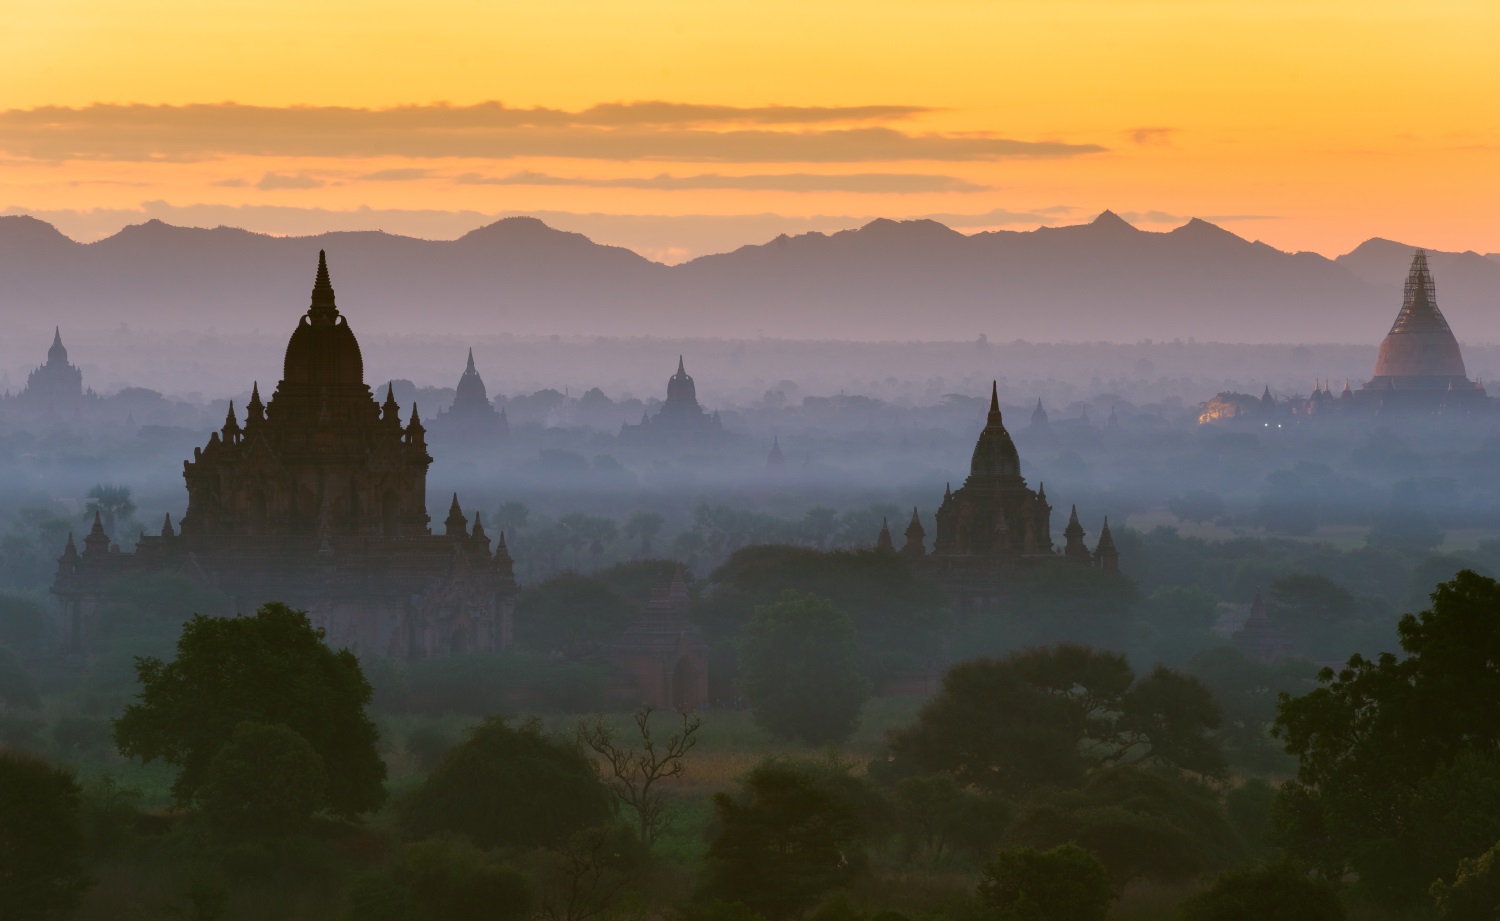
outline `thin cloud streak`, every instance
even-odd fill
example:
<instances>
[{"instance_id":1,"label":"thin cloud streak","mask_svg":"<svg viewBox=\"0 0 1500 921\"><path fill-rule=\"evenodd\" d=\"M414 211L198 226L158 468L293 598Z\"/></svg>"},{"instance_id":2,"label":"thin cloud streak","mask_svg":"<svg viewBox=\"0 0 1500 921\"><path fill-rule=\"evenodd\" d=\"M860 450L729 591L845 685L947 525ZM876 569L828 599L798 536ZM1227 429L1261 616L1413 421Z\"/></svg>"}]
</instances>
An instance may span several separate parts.
<instances>
[{"instance_id":1,"label":"thin cloud streak","mask_svg":"<svg viewBox=\"0 0 1500 921\"><path fill-rule=\"evenodd\" d=\"M233 155L343 158L378 157L510 159L520 157L550 157L613 161L650 160L685 162L807 162L978 161L1069 158L1106 151L1101 145L1025 140L972 134L908 133L885 126L776 130L760 127L707 130L705 124L805 125L868 120L882 113L900 115L924 111L913 107L789 108L744 109L652 103L597 107L580 113L509 109L495 102L466 107L416 106L387 109L332 107L259 107L227 103L213 105L48 107L0 112L0 148L13 156L53 162L79 160L178 162L210 160ZM651 121L675 116L678 121Z\"/></svg>"},{"instance_id":2,"label":"thin cloud streak","mask_svg":"<svg viewBox=\"0 0 1500 921\"><path fill-rule=\"evenodd\" d=\"M957 177L941 175L874 173L839 175L807 174L803 173L737 176L716 174L681 176L662 174L651 177L594 178L561 176L529 171L524 171L507 176L489 177L474 173L466 173L456 177L455 182L461 185L532 186L550 186L678 191L723 190L807 192L894 193L960 192L965 193L988 191L990 187Z\"/></svg>"}]
</instances>

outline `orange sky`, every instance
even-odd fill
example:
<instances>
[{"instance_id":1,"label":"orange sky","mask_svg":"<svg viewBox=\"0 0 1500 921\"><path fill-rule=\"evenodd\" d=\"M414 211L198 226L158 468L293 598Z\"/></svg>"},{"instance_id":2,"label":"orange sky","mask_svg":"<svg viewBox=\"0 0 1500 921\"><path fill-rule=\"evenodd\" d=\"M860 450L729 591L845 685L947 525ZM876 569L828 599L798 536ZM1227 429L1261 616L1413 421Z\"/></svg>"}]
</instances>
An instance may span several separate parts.
<instances>
[{"instance_id":1,"label":"orange sky","mask_svg":"<svg viewBox=\"0 0 1500 921\"><path fill-rule=\"evenodd\" d=\"M1156 230L1198 215L1279 247L1337 254L1374 235L1441 249L1500 251L1500 3L1300 0L1027 0L664 2L318 1L49 0L0 10L0 210L32 211L84 239L154 215L179 223L229 223L281 234L364 225L434 237L453 236L500 213L541 213L550 222L668 260L765 239L779 230L847 227L872 216L936 216L964 230L1078 222L1107 207Z\"/></svg>"}]
</instances>

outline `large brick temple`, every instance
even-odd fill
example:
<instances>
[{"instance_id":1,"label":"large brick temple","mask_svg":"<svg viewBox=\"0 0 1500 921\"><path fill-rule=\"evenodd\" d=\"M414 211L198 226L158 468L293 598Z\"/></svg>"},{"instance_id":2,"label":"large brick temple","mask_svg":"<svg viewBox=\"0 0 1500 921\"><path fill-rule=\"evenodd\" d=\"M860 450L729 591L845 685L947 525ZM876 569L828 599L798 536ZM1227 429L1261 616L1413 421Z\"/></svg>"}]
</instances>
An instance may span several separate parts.
<instances>
[{"instance_id":1,"label":"large brick temple","mask_svg":"<svg viewBox=\"0 0 1500 921\"><path fill-rule=\"evenodd\" d=\"M52 589L61 606L64 641L70 652L87 653L91 623L109 581L138 572L178 572L214 587L228 597L230 611L205 613L245 613L273 599L307 610L332 645L348 647L359 655L425 658L507 647L516 584L502 534L494 552L476 513L471 529L455 495L441 534L432 533L426 508L426 474L432 461L415 405L404 425L390 389L379 405L364 380L361 351L347 319L339 311L324 256L321 252L310 306L288 340L281 382L265 404L254 386L242 425L232 404L224 425L183 466L189 501L177 530L167 518L159 535L141 537L133 553L120 553L97 519L80 553L70 534Z\"/></svg>"}]
</instances>

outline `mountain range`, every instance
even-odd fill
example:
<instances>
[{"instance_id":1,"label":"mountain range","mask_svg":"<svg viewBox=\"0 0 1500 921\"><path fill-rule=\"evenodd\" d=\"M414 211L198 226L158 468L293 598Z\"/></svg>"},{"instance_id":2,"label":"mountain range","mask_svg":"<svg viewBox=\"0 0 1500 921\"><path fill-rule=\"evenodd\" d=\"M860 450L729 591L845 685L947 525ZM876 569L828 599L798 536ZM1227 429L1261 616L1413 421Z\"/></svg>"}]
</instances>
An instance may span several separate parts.
<instances>
[{"instance_id":1,"label":"mountain range","mask_svg":"<svg viewBox=\"0 0 1500 921\"><path fill-rule=\"evenodd\" d=\"M1085 225L964 235L932 220L875 220L856 230L788 236L669 267L528 218L507 218L450 241L430 241L376 232L339 232L307 237L274 237L231 228L184 228L152 220L93 243L76 243L43 221L23 216L0 216L0 303L8 315L72 326L124 323L148 329L289 330L306 308L319 249L326 250L339 304L356 332L635 336L702 336L866 340L943 340L1124 341L1189 339L1252 342L1378 342L1394 319L1413 246L1376 238L1335 259L1277 250L1196 218L1170 232L1143 232L1107 210ZM1462 341L1500 341L1500 255L1430 252L1440 306Z\"/></svg>"}]
</instances>

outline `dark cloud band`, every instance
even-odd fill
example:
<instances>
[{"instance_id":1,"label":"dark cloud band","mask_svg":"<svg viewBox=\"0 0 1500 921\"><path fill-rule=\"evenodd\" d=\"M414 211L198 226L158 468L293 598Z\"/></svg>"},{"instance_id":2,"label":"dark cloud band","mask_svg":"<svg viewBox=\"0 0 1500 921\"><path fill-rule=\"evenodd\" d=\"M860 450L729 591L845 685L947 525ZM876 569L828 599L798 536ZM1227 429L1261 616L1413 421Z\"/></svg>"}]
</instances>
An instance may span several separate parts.
<instances>
[{"instance_id":1,"label":"dark cloud band","mask_svg":"<svg viewBox=\"0 0 1500 921\"><path fill-rule=\"evenodd\" d=\"M335 107L264 107L235 105L48 107L0 112L0 149L13 156L44 160L194 161L240 156L467 158L496 159L547 157L618 161L645 160L688 162L823 162L974 161L1071 157L1104 151L1099 145L901 131L888 126L852 123L900 119L926 110L917 107L877 106L835 108L694 106L656 102L606 105L572 113L548 109L512 109L495 102L465 107L440 105L374 109Z\"/></svg>"}]
</instances>

